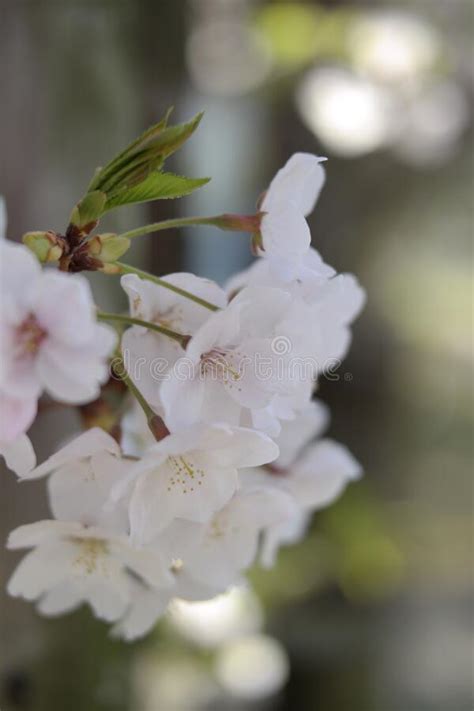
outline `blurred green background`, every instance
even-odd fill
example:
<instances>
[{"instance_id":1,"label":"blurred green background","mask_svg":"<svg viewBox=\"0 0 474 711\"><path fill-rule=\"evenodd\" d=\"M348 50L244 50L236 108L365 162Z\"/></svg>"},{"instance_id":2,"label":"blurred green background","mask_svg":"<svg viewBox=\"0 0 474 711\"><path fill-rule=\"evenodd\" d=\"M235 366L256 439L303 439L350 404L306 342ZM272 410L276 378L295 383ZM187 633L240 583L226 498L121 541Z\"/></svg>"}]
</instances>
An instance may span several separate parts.
<instances>
[{"instance_id":1,"label":"blurred green background","mask_svg":"<svg viewBox=\"0 0 474 711\"><path fill-rule=\"evenodd\" d=\"M173 170L212 176L212 184L184 200L119 211L109 228L122 229L180 214L252 211L256 197L294 150L328 155L328 181L311 221L313 244L338 271L354 271L368 291L368 305L354 329L354 345L335 382L321 382L320 395L332 409L331 436L346 443L365 467L364 481L351 486L337 504L316 516L306 541L281 553L275 570L252 572L255 594L235 594L230 601L196 611L178 609L144 642L128 646L110 639L107 629L85 610L57 621L44 621L25 603L1 597L0 708L5 711L169 711L266 709L330 711L471 711L472 699L472 311L472 4L470 0L271 2L244 0L30 0L0 0L0 191L7 199L11 240L30 229L63 228L92 171L172 105L179 120L203 109L207 114L196 136L174 159ZM198 229L189 234L167 233L143 238L134 245L133 262L159 274L186 269L221 281L249 261L247 237ZM48 516L43 483L19 487L11 473L1 472L1 537L16 525ZM71 413L46 412L31 432L41 459L77 424ZM105 308L118 306L122 297L115 279L92 278L97 300ZM17 560L13 553L0 553L2 586ZM236 631L247 634L245 647L234 641Z\"/></svg>"}]
</instances>

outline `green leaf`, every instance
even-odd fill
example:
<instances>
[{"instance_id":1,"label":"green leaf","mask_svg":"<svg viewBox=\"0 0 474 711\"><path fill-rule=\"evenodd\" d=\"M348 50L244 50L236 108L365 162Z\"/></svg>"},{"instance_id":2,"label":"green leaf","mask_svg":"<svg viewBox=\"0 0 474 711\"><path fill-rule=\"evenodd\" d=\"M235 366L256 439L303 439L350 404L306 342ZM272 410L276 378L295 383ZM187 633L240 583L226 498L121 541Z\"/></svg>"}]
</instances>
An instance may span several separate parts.
<instances>
[{"instance_id":1,"label":"green leaf","mask_svg":"<svg viewBox=\"0 0 474 711\"><path fill-rule=\"evenodd\" d=\"M192 135L199 125L203 116L203 112L200 112L188 122L168 127L158 134L153 144L156 149L164 159L179 149L188 138Z\"/></svg>"},{"instance_id":2,"label":"green leaf","mask_svg":"<svg viewBox=\"0 0 474 711\"><path fill-rule=\"evenodd\" d=\"M122 188L108 195L107 201L105 207L105 211L126 204L145 202L150 200L176 198L189 194L209 182L210 178L200 178L196 179L175 175L171 173L153 172L146 178L134 186L126 188Z\"/></svg>"},{"instance_id":3,"label":"green leaf","mask_svg":"<svg viewBox=\"0 0 474 711\"><path fill-rule=\"evenodd\" d=\"M131 160L135 154L147 146L147 144L167 126L167 122L172 109L170 108L162 120L149 128L122 151L111 161L104 167L97 168L87 191L94 190L101 186L114 172L119 170Z\"/></svg>"},{"instance_id":4,"label":"green leaf","mask_svg":"<svg viewBox=\"0 0 474 711\"><path fill-rule=\"evenodd\" d=\"M146 178L150 172L161 169L164 162L160 155L158 157L153 149L149 149L141 152L127 164L120 168L116 168L114 173L104 183L104 190L108 193L124 187L129 187L140 182Z\"/></svg>"},{"instance_id":5,"label":"green leaf","mask_svg":"<svg viewBox=\"0 0 474 711\"><path fill-rule=\"evenodd\" d=\"M170 110L165 117L157 124L151 127L133 142L107 165L96 172L89 186L89 191L100 189L105 192L109 192L123 186L137 183L146 178L151 171L161 168L166 158L177 150L192 134L196 129L202 117L202 112L188 122L172 126L167 126Z\"/></svg>"}]
</instances>

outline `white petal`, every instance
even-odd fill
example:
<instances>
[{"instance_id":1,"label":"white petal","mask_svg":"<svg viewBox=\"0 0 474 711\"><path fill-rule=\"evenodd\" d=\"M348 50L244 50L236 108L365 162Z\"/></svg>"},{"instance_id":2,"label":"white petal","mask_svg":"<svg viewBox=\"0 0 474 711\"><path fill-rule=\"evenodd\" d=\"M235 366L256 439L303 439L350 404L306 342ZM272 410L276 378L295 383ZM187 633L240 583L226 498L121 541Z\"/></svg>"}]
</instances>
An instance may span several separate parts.
<instances>
[{"instance_id":1,"label":"white petal","mask_svg":"<svg viewBox=\"0 0 474 711\"><path fill-rule=\"evenodd\" d=\"M20 477L24 476L33 469L36 463L36 456L31 441L27 435L22 435L8 444L3 444L0 448L0 453L4 458L8 468L15 472Z\"/></svg>"},{"instance_id":2,"label":"white petal","mask_svg":"<svg viewBox=\"0 0 474 711\"><path fill-rule=\"evenodd\" d=\"M275 463L277 467L284 469L290 466L294 461L304 446L317 437L321 435L322 431L326 428L329 418L329 411L327 407L319 401L313 401L294 419L283 423L280 435L277 440L278 445L280 449L280 454L278 459Z\"/></svg>"},{"instance_id":3,"label":"white petal","mask_svg":"<svg viewBox=\"0 0 474 711\"><path fill-rule=\"evenodd\" d=\"M138 468L151 469L158 453L164 456L187 456L188 452L191 457L198 456L213 467L234 468L253 466L271 461L277 454L278 450L276 445L269 437L250 428L231 426L227 424L196 424L188 428L172 434L150 449Z\"/></svg>"},{"instance_id":4,"label":"white petal","mask_svg":"<svg viewBox=\"0 0 474 711\"><path fill-rule=\"evenodd\" d=\"M109 499L113 487L128 474L132 463L122 459L106 451L100 451L85 459L69 461L56 469L47 482L51 509L55 518L67 521L79 521L85 525L97 525L118 533L126 533L128 529L128 519L126 502L122 501L111 508L104 508Z\"/></svg>"},{"instance_id":5,"label":"white petal","mask_svg":"<svg viewBox=\"0 0 474 711\"><path fill-rule=\"evenodd\" d=\"M147 280L140 279L135 275L126 275L121 278L121 283L129 298L131 314L137 318L166 326L178 332L187 334L193 333L209 318L211 311L205 307L173 291ZM185 291L189 292L219 308L224 308L228 302L225 293L216 283L189 273L174 273L162 276L162 280Z\"/></svg>"},{"instance_id":6,"label":"white petal","mask_svg":"<svg viewBox=\"0 0 474 711\"><path fill-rule=\"evenodd\" d=\"M228 586L227 583L221 584L211 584L210 581L200 581L195 579L188 571L185 563L183 568L176 573L176 586L174 590L174 597L189 601L201 601L208 600L221 593L225 592Z\"/></svg>"},{"instance_id":7,"label":"white petal","mask_svg":"<svg viewBox=\"0 0 474 711\"><path fill-rule=\"evenodd\" d=\"M232 395L232 391L221 381L210 378L206 378L205 385L204 397L200 413L194 422L203 422L208 424L212 424L216 422L223 422L235 426L239 425L242 407Z\"/></svg>"},{"instance_id":8,"label":"white petal","mask_svg":"<svg viewBox=\"0 0 474 711\"><path fill-rule=\"evenodd\" d=\"M7 222L7 218L6 203L3 195L0 195L0 240L4 240L6 237Z\"/></svg>"},{"instance_id":9,"label":"white petal","mask_svg":"<svg viewBox=\"0 0 474 711\"><path fill-rule=\"evenodd\" d=\"M29 291L32 286L35 287L38 280L42 275L41 267L38 261L31 251L25 246L5 240L0 243L0 282L2 290L5 294L10 294L26 308L29 297Z\"/></svg>"},{"instance_id":10,"label":"white petal","mask_svg":"<svg viewBox=\"0 0 474 711\"><path fill-rule=\"evenodd\" d=\"M258 484L254 486L249 484L239 492L228 506L229 516L235 526L252 527L259 530L286 520L295 514L297 509L293 497L286 492L275 487L270 483L266 485Z\"/></svg>"},{"instance_id":11,"label":"white petal","mask_svg":"<svg viewBox=\"0 0 474 711\"><path fill-rule=\"evenodd\" d=\"M160 533L153 543L153 548L170 563L176 559L186 560L200 542L203 531L203 525L188 520L180 519L176 519L164 529Z\"/></svg>"},{"instance_id":12,"label":"white petal","mask_svg":"<svg viewBox=\"0 0 474 711\"><path fill-rule=\"evenodd\" d=\"M70 582L68 581L58 585L47 592L40 600L37 606L38 611L45 616L55 616L70 612L77 608L83 602L80 590Z\"/></svg>"},{"instance_id":13,"label":"white petal","mask_svg":"<svg viewBox=\"0 0 474 711\"><path fill-rule=\"evenodd\" d=\"M182 272L165 275L161 278L171 284L189 292L221 309L227 307L227 298L225 292L216 283L211 280L199 277L191 273L186 273ZM187 328L191 329L199 327L206 321L210 314L210 310L202 306L185 297L180 296L167 289L167 295L170 300L170 306L178 299L183 308L183 322Z\"/></svg>"},{"instance_id":14,"label":"white petal","mask_svg":"<svg viewBox=\"0 0 474 711\"><path fill-rule=\"evenodd\" d=\"M62 541L50 541L44 543L38 548L28 553L21 561L8 582L7 589L8 593L15 597L22 597L28 600L36 599L45 592L67 579L74 553L73 545Z\"/></svg>"},{"instance_id":15,"label":"white petal","mask_svg":"<svg viewBox=\"0 0 474 711\"><path fill-rule=\"evenodd\" d=\"M223 369L223 384L229 395L242 407L253 409L260 409L269 405L273 396L274 386L281 383L280 375L276 365L277 358L272 347L272 342L269 338L261 339L254 338L243 341L239 349L225 354L222 359L222 363L219 367Z\"/></svg>"},{"instance_id":16,"label":"white petal","mask_svg":"<svg viewBox=\"0 0 474 711\"><path fill-rule=\"evenodd\" d=\"M261 563L263 567L270 568L275 565L278 552L280 546L294 544L300 541L304 536L310 521L310 516L302 510L300 510L285 520L270 526L266 529L263 535L260 556Z\"/></svg>"},{"instance_id":17,"label":"white petal","mask_svg":"<svg viewBox=\"0 0 474 711\"><path fill-rule=\"evenodd\" d=\"M23 525L13 530L9 535L7 544L7 548L12 549L17 549L33 547L50 541L54 541L62 537L72 537L82 535L83 528L81 524L72 522L62 522L54 520L43 520L29 524Z\"/></svg>"},{"instance_id":18,"label":"white petal","mask_svg":"<svg viewBox=\"0 0 474 711\"><path fill-rule=\"evenodd\" d=\"M123 564L150 585L156 588L167 588L171 587L174 581L168 567L167 561L153 549L148 547L139 549L133 547L126 542L122 545L114 545L113 550Z\"/></svg>"},{"instance_id":19,"label":"white petal","mask_svg":"<svg viewBox=\"0 0 474 711\"><path fill-rule=\"evenodd\" d=\"M301 506L310 509L318 509L326 506L333 502L342 492L349 481L357 479L361 476L361 467L346 447L329 439L324 439L309 448L293 468L292 474L288 477L287 486Z\"/></svg>"},{"instance_id":20,"label":"white petal","mask_svg":"<svg viewBox=\"0 0 474 711\"><path fill-rule=\"evenodd\" d=\"M10 397L0 390L0 441L6 443L14 440L28 430L36 415L37 409L37 397L19 398Z\"/></svg>"},{"instance_id":21,"label":"white petal","mask_svg":"<svg viewBox=\"0 0 474 711\"><path fill-rule=\"evenodd\" d=\"M105 356L95 354L92 344L80 348L67 346L58 341L48 338L42 345L36 357L36 365L37 373L47 391L57 400L77 404L83 404L96 398L100 391L100 385L109 377L109 369Z\"/></svg>"},{"instance_id":22,"label":"white petal","mask_svg":"<svg viewBox=\"0 0 474 711\"><path fill-rule=\"evenodd\" d=\"M91 606L95 616L108 622L115 622L125 613L130 599L130 584L124 573L120 577L116 577L113 581L98 581L88 587L84 592L84 597Z\"/></svg>"},{"instance_id":23,"label":"white petal","mask_svg":"<svg viewBox=\"0 0 474 711\"><path fill-rule=\"evenodd\" d=\"M255 559L258 547L258 533L254 528L235 527L230 535L225 532L216 537L211 531L203 544L194 554L188 566L188 572L191 577L210 586L220 587L224 588L237 582L242 571L250 566Z\"/></svg>"},{"instance_id":24,"label":"white petal","mask_svg":"<svg viewBox=\"0 0 474 711\"><path fill-rule=\"evenodd\" d=\"M315 278L321 278L326 279L335 276L335 270L330 266L324 263L320 254L315 248L311 247L305 255L302 261L302 275L304 279Z\"/></svg>"},{"instance_id":25,"label":"white petal","mask_svg":"<svg viewBox=\"0 0 474 711\"><path fill-rule=\"evenodd\" d=\"M257 466L274 460L278 455L278 446L266 435L251 429L242 427L231 427L223 425L216 425L203 432L200 438L200 447L209 451L209 459L216 467L233 467L237 468Z\"/></svg>"},{"instance_id":26,"label":"white petal","mask_svg":"<svg viewBox=\"0 0 474 711\"><path fill-rule=\"evenodd\" d=\"M365 292L356 279L352 274L341 274L328 281L321 293L320 308L324 308L328 314L332 313L339 323L346 325L350 323L358 316L364 305L366 297Z\"/></svg>"},{"instance_id":27,"label":"white petal","mask_svg":"<svg viewBox=\"0 0 474 711\"><path fill-rule=\"evenodd\" d=\"M242 334L241 338L261 338L273 333L274 326L280 322L284 314L292 303L292 296L286 289L263 286L249 286L242 290L232 301L233 308L240 307L240 329Z\"/></svg>"},{"instance_id":28,"label":"white petal","mask_svg":"<svg viewBox=\"0 0 474 711\"><path fill-rule=\"evenodd\" d=\"M262 203L261 209L265 211L290 201L303 215L307 215L312 211L321 191L325 181L325 173L321 163L327 159L306 153L295 153L277 173L273 179Z\"/></svg>"},{"instance_id":29,"label":"white petal","mask_svg":"<svg viewBox=\"0 0 474 711\"><path fill-rule=\"evenodd\" d=\"M35 469L31 471L26 478L38 478L46 475L66 464L85 458L90 457L94 454L104 451L119 457L120 452L120 448L117 442L107 433L99 427L94 427L75 438Z\"/></svg>"},{"instance_id":30,"label":"white petal","mask_svg":"<svg viewBox=\"0 0 474 711\"><path fill-rule=\"evenodd\" d=\"M202 543L192 553L189 560L185 562L185 568L191 576L209 585L230 585L238 579L241 572L252 564L256 557L260 531L266 526L285 519L294 509L294 504L289 494L268 488L256 487L243 492L237 493L225 508L217 514L207 528Z\"/></svg>"},{"instance_id":31,"label":"white petal","mask_svg":"<svg viewBox=\"0 0 474 711\"><path fill-rule=\"evenodd\" d=\"M183 372L183 378L176 375L181 372L180 362L187 367L188 363L185 359L180 359L176 365L176 374L171 374L168 380L163 383L161 387L160 393L165 415L165 421L168 427L171 431L186 427L198 421L202 415L203 404L206 388L206 384L204 379L192 375L185 377Z\"/></svg>"},{"instance_id":32,"label":"white petal","mask_svg":"<svg viewBox=\"0 0 474 711\"><path fill-rule=\"evenodd\" d=\"M264 215L261 224L261 231L264 257L277 257L286 261L296 260L302 257L309 248L311 241L311 234L307 223L302 213L290 205L276 208Z\"/></svg>"},{"instance_id":33,"label":"white petal","mask_svg":"<svg viewBox=\"0 0 474 711\"><path fill-rule=\"evenodd\" d=\"M35 371L36 365L36 358L29 355L24 355L20 357L14 357L16 345L14 343L7 345L7 351L11 348L11 352L6 353L3 358L3 368L1 389L5 396L11 397L20 400L29 400L36 399L40 396L42 388L41 383ZM13 353L13 360L10 359Z\"/></svg>"},{"instance_id":34,"label":"white petal","mask_svg":"<svg viewBox=\"0 0 474 711\"><path fill-rule=\"evenodd\" d=\"M158 620L166 611L170 599L169 595L163 592L145 588L137 585L138 590L134 592L132 602L122 619L119 620L112 630L112 636L122 638L127 641L133 641L147 634L155 625Z\"/></svg>"},{"instance_id":35,"label":"white petal","mask_svg":"<svg viewBox=\"0 0 474 711\"><path fill-rule=\"evenodd\" d=\"M54 270L45 270L39 283L35 298L34 311L39 322L47 332L62 342L70 346L84 344L92 338L95 321L93 299L88 281L84 276L67 274Z\"/></svg>"},{"instance_id":36,"label":"white petal","mask_svg":"<svg viewBox=\"0 0 474 711\"><path fill-rule=\"evenodd\" d=\"M163 384L169 377L170 370L175 364L179 357L183 356L183 350L179 344L165 336L147 331L139 327L134 327L127 330L122 337L122 353L126 369L134 383L157 414L163 414L163 407L161 401L161 388Z\"/></svg>"},{"instance_id":37,"label":"white petal","mask_svg":"<svg viewBox=\"0 0 474 711\"><path fill-rule=\"evenodd\" d=\"M140 458L149 447L155 443L155 439L150 430L144 413L137 401L133 398L130 408L123 417L120 424L122 434L120 444L125 455Z\"/></svg>"},{"instance_id":38,"label":"white petal","mask_svg":"<svg viewBox=\"0 0 474 711\"><path fill-rule=\"evenodd\" d=\"M151 321L153 303L159 299L160 287L149 280L143 279L134 274L126 274L121 277L120 282L129 299L129 306L130 314L136 318L147 321Z\"/></svg>"},{"instance_id":39,"label":"white petal","mask_svg":"<svg viewBox=\"0 0 474 711\"><path fill-rule=\"evenodd\" d=\"M276 438L278 437L281 431L281 425L277 417L273 411L272 404L273 400L267 407L260 409L253 409L251 413L251 423L254 428L266 434L271 437Z\"/></svg>"}]
</instances>

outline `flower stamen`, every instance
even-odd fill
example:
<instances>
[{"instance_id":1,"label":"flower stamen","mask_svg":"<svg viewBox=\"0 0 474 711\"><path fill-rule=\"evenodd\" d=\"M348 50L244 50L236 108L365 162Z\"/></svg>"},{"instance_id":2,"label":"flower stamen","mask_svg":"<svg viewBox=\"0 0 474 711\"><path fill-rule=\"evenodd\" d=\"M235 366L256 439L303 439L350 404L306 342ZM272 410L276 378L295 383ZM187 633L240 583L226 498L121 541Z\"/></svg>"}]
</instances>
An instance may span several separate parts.
<instances>
[{"instance_id":1,"label":"flower stamen","mask_svg":"<svg viewBox=\"0 0 474 711\"><path fill-rule=\"evenodd\" d=\"M47 333L40 325L33 314L29 314L17 328L16 331L16 340L21 352L21 355L34 355L38 350Z\"/></svg>"}]
</instances>

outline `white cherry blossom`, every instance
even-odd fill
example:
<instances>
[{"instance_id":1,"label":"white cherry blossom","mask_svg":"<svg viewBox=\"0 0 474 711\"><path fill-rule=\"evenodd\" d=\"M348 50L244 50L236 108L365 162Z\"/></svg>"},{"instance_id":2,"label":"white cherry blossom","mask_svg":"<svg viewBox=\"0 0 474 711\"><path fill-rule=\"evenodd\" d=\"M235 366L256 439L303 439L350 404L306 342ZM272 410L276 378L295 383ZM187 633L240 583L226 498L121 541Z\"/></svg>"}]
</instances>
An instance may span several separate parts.
<instances>
[{"instance_id":1,"label":"white cherry blossom","mask_svg":"<svg viewBox=\"0 0 474 711\"><path fill-rule=\"evenodd\" d=\"M261 556L262 563L268 568L274 564L280 546L299 541L304 535L312 512L325 508L338 498L348 483L361 477L361 467L345 446L329 439L323 439L307 448L304 452L288 470L280 470L274 473L260 469L258 480L262 485L264 478L270 487L274 487L291 495L298 508L296 515L289 516L286 520L268 527L263 536ZM251 482L255 484L255 476Z\"/></svg>"},{"instance_id":2,"label":"white cherry blossom","mask_svg":"<svg viewBox=\"0 0 474 711\"><path fill-rule=\"evenodd\" d=\"M347 354L351 341L351 324L361 311L365 302L365 292L352 274L340 274L334 276L319 274L309 269L301 272L297 278L286 282L274 274L265 261L260 258L248 269L226 286L231 296L241 287L244 291L258 282L269 288L283 288L293 296L292 307L280 324L280 331L291 339L293 348L303 338L307 341L301 350L315 362L317 374L333 368ZM308 327L304 330L300 323L305 323Z\"/></svg>"},{"instance_id":3,"label":"white cherry blossom","mask_svg":"<svg viewBox=\"0 0 474 711\"><path fill-rule=\"evenodd\" d=\"M73 440L40 465L25 474L22 479L37 479L48 475L48 491L51 510L56 519L68 521L77 521L84 525L94 526L98 525L107 530L123 533L128 531L128 518L127 501L123 500L113 507L106 506L113 487L128 475L133 462L122 457L120 447L114 439L100 428L91 428Z\"/></svg>"},{"instance_id":4,"label":"white cherry blossom","mask_svg":"<svg viewBox=\"0 0 474 711\"><path fill-rule=\"evenodd\" d=\"M242 573L253 564L257 555L260 534L266 528L291 518L296 512L296 507L291 497L275 488L256 485L237 492L227 505L220 509L207 524L196 526L193 546L183 560L183 569L191 579L204 584L225 588L240 581Z\"/></svg>"},{"instance_id":5,"label":"white cherry blossom","mask_svg":"<svg viewBox=\"0 0 474 711\"><path fill-rule=\"evenodd\" d=\"M276 477L278 487L291 493L298 504L307 509L316 510L327 506L335 500L342 492L348 482L358 479L361 474L361 468L359 464L345 446L330 439L322 439L307 448L291 467L289 476Z\"/></svg>"},{"instance_id":6,"label":"white cherry blossom","mask_svg":"<svg viewBox=\"0 0 474 711\"><path fill-rule=\"evenodd\" d=\"M337 366L351 343L351 324L362 308L366 295L352 274L337 274L312 246L307 220L326 180L321 157L296 152L275 176L261 201L258 215L203 218L197 222L233 229L240 224L255 232L253 244L260 257L221 289L216 283L185 272L162 276L170 290L151 278L128 273L120 279L129 301L129 316L100 314L130 325L119 338L129 395L120 388L103 391L98 410L103 403L121 425L120 444L98 426L75 437L39 465L26 432L34 420L42 393L69 404L85 404L95 399L108 376L108 361L117 339L114 330L98 322L89 283L83 276L41 266L28 248L4 240L6 213L0 196L0 453L22 482L45 477L53 520L40 521L14 529L7 542L10 549L31 549L20 562L7 585L9 594L35 602L42 615L58 615L88 603L96 616L114 624L111 634L129 641L147 634L175 600L207 600L239 583L257 559L266 567L274 564L280 547L301 540L310 524L312 513L332 503L361 472L360 465L343 445L321 436L328 422L328 409L313 397L320 376ZM153 225L116 236L86 235L92 223L82 229L77 221L96 214L94 195L88 195L73 212L74 224L63 236L46 235L60 247L66 243L70 270L101 266L104 245L128 246L128 238L155 229ZM112 274L134 271L131 266L107 263L103 270Z\"/></svg>"},{"instance_id":7,"label":"white cherry blossom","mask_svg":"<svg viewBox=\"0 0 474 711\"><path fill-rule=\"evenodd\" d=\"M238 472L240 468L257 466L275 459L278 455L278 447L265 435L249 429L216 424L211 426L197 425L168 436L147 450L142 460L131 469L130 475L112 491L112 499L116 501L131 493L130 506L130 523L132 539L138 543L149 543L176 518L180 518L203 523L228 502L239 486Z\"/></svg>"},{"instance_id":8,"label":"white cherry blossom","mask_svg":"<svg viewBox=\"0 0 474 711\"><path fill-rule=\"evenodd\" d=\"M37 401L43 390L59 401L78 404L87 402L97 397L100 385L108 376L107 360L116 339L112 329L96 322L92 297L87 280L83 276L66 274L53 270L42 270L36 259L26 247L1 240L0 244L1 301L0 342L0 395L2 411L2 429L0 440L7 441L14 439L28 428L36 413Z\"/></svg>"},{"instance_id":9,"label":"white cherry blossom","mask_svg":"<svg viewBox=\"0 0 474 711\"><path fill-rule=\"evenodd\" d=\"M7 588L10 595L38 602L38 610L46 615L59 615L74 609L84 602L89 604L98 618L114 622L124 615L132 601L134 581L137 577L151 587L159 589L171 587L174 581L165 561L153 549L132 547L125 536L119 536L97 527L86 527L79 523L50 520L44 520L18 527L10 534L7 546L11 549L32 548L19 564L10 579Z\"/></svg>"},{"instance_id":10,"label":"white cherry blossom","mask_svg":"<svg viewBox=\"0 0 474 711\"><path fill-rule=\"evenodd\" d=\"M293 377L288 376L291 360L296 357L304 358L311 354L310 347L311 330L303 326L305 315L294 308L294 301L289 293L281 289L259 288L253 287L244 290L235 297L226 309L214 314L192 337L182 358L178 360L160 389L166 424L172 431L199 421L210 422L223 421L233 424L247 424L248 417L255 411L261 411L272 403L275 395L291 396L300 388L302 380L309 380L306 388L312 389L312 368L296 369ZM282 352L278 345L281 341L284 347Z\"/></svg>"},{"instance_id":11,"label":"white cherry blossom","mask_svg":"<svg viewBox=\"0 0 474 711\"><path fill-rule=\"evenodd\" d=\"M135 275L127 274L121 278L121 283L128 296L131 317L159 325L184 335L192 334L206 322L212 312L205 307L181 295ZM122 350L127 371L136 385L156 412L161 415L162 409L159 393L160 385L169 370L183 353L183 349L178 342L166 336L139 326L134 326L126 331L122 339ZM224 308L227 303L226 294L216 283L189 273L175 273L164 276L163 280L176 287L187 291L219 308Z\"/></svg>"}]
</instances>

